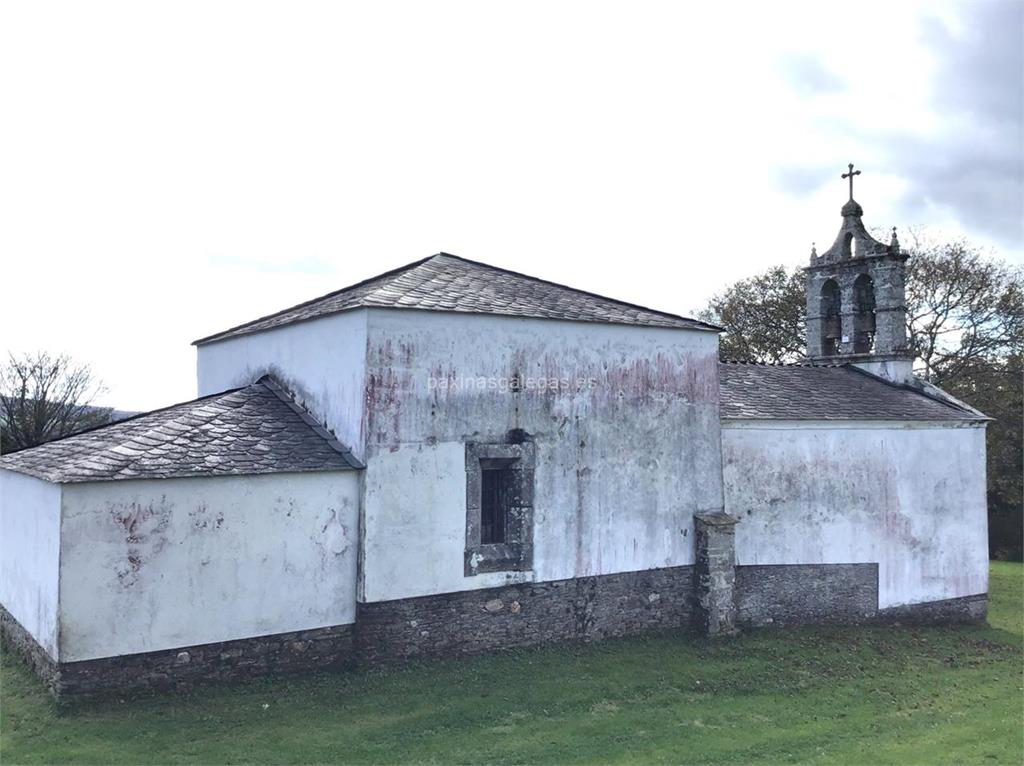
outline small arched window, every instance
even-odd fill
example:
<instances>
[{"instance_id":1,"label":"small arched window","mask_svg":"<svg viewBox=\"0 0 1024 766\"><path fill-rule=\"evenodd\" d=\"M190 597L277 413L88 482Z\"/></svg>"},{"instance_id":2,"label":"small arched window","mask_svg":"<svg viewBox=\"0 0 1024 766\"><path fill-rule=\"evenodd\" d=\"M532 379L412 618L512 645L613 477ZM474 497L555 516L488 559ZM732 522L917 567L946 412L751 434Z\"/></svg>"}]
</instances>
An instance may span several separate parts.
<instances>
[{"instance_id":1,"label":"small arched window","mask_svg":"<svg viewBox=\"0 0 1024 766\"><path fill-rule=\"evenodd\" d=\"M869 353L873 350L876 328L875 305L875 293L873 281L868 274L860 274L854 282L854 353Z\"/></svg>"},{"instance_id":2,"label":"small arched window","mask_svg":"<svg viewBox=\"0 0 1024 766\"><path fill-rule=\"evenodd\" d=\"M829 279L822 285L820 301L820 312L822 319L822 328L821 337L822 347L821 352L823 356L834 356L839 353L841 336L841 292L838 284L834 279Z\"/></svg>"}]
</instances>

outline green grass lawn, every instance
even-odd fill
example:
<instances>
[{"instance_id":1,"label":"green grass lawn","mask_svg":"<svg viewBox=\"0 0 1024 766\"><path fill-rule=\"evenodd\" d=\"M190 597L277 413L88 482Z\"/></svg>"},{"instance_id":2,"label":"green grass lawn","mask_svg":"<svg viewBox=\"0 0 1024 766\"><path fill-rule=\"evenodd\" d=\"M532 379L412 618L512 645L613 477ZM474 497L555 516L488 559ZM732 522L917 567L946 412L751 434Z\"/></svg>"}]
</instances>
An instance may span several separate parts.
<instances>
[{"instance_id":1,"label":"green grass lawn","mask_svg":"<svg viewBox=\"0 0 1024 766\"><path fill-rule=\"evenodd\" d=\"M17 658L4 656L0 670L0 759L4 763L243 763L247 762L628 763L1024 763L1024 570L1020 564L992 564L990 627L805 629L755 632L709 643L684 635L622 640L584 646L541 648L467 660L431 662L389 671L342 673L210 688L195 693L85 705L58 711Z\"/></svg>"}]
</instances>

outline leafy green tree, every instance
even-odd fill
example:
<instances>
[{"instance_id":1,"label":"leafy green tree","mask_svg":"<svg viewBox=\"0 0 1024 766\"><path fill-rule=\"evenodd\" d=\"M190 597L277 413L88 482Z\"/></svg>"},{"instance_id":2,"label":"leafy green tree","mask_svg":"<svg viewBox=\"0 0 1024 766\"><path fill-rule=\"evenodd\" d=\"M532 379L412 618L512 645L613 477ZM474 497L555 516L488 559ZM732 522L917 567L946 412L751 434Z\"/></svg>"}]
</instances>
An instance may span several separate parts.
<instances>
[{"instance_id":1,"label":"leafy green tree","mask_svg":"<svg viewBox=\"0 0 1024 766\"><path fill-rule=\"evenodd\" d=\"M1022 559L1024 491L1024 303L1024 271L983 253L979 248L963 240L937 244L915 231L910 244L906 283L908 339L916 354L915 372L994 418L987 431L990 552L996 557ZM697 316L726 328L720 345L722 358L767 362L794 362L804 360L804 279L802 270L776 266L756 276L738 281L713 297Z\"/></svg>"},{"instance_id":2,"label":"leafy green tree","mask_svg":"<svg viewBox=\"0 0 1024 766\"><path fill-rule=\"evenodd\" d=\"M1004 359L987 360L971 365L969 369L960 369L957 375L936 381L943 389L980 410L993 419L987 427L987 464L990 554L993 558L1019 560L1024 556L1024 525L1021 518L1024 505L1024 428L1021 423L1024 410L1024 355L1017 352Z\"/></svg>"},{"instance_id":3,"label":"leafy green tree","mask_svg":"<svg viewBox=\"0 0 1024 766\"><path fill-rule=\"evenodd\" d=\"M720 356L725 359L762 361L775 363L798 361L805 358L804 325L805 294L803 273L798 269L788 273L784 266L779 265L752 277L739 281L712 297L707 306L697 314L700 319L723 327L725 331L720 341Z\"/></svg>"}]
</instances>

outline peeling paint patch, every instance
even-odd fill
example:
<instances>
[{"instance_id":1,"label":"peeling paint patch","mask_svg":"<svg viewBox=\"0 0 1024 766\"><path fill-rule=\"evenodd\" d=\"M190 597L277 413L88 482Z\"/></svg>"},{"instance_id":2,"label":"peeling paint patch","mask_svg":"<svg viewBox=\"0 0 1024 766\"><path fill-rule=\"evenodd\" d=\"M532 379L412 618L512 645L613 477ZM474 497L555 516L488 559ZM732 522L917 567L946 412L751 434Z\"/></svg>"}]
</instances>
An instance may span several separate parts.
<instances>
[{"instance_id":1,"label":"peeling paint patch","mask_svg":"<svg viewBox=\"0 0 1024 766\"><path fill-rule=\"evenodd\" d=\"M161 552L168 542L167 531L171 523L172 507L167 503L166 496L157 502L144 503L132 502L125 504L112 502L107 504L108 517L117 529L124 548L123 558L115 566L115 571L119 584L125 588L130 588L137 583L141 571L146 563Z\"/></svg>"},{"instance_id":2,"label":"peeling paint patch","mask_svg":"<svg viewBox=\"0 0 1024 766\"><path fill-rule=\"evenodd\" d=\"M225 520L224 514L220 511L215 514L211 514L207 505L205 502L199 502L195 508L189 511L189 515L193 530L202 531L208 530L213 531L221 529Z\"/></svg>"},{"instance_id":3,"label":"peeling paint patch","mask_svg":"<svg viewBox=\"0 0 1024 766\"><path fill-rule=\"evenodd\" d=\"M343 556L350 548L351 540L348 526L340 520L337 508L328 508L325 513L321 514L319 533L315 540L316 545L330 558L337 558Z\"/></svg>"},{"instance_id":4,"label":"peeling paint patch","mask_svg":"<svg viewBox=\"0 0 1024 766\"><path fill-rule=\"evenodd\" d=\"M61 654L74 661L213 643L247 636L287 632L316 625L351 623L355 609L359 478L352 472L99 483L76 485L67 489L61 558L62 593Z\"/></svg>"}]
</instances>

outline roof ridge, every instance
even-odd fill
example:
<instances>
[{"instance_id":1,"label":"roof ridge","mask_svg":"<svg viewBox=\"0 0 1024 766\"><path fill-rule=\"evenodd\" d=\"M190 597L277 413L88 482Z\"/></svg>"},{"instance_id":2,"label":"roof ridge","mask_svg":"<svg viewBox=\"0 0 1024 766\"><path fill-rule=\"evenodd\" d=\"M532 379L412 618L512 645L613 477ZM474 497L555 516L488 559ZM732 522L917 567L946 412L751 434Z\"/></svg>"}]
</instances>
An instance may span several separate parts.
<instances>
[{"instance_id":1,"label":"roof ridge","mask_svg":"<svg viewBox=\"0 0 1024 766\"><path fill-rule=\"evenodd\" d=\"M270 391L283 403L299 416L303 421L307 425L333 449L340 454L350 466L355 469L365 468L365 464L356 457L349 448L342 444L333 432L326 428L314 418L308 408L296 401L294 394L278 381L270 374L264 374L252 385L262 385Z\"/></svg>"}]
</instances>

